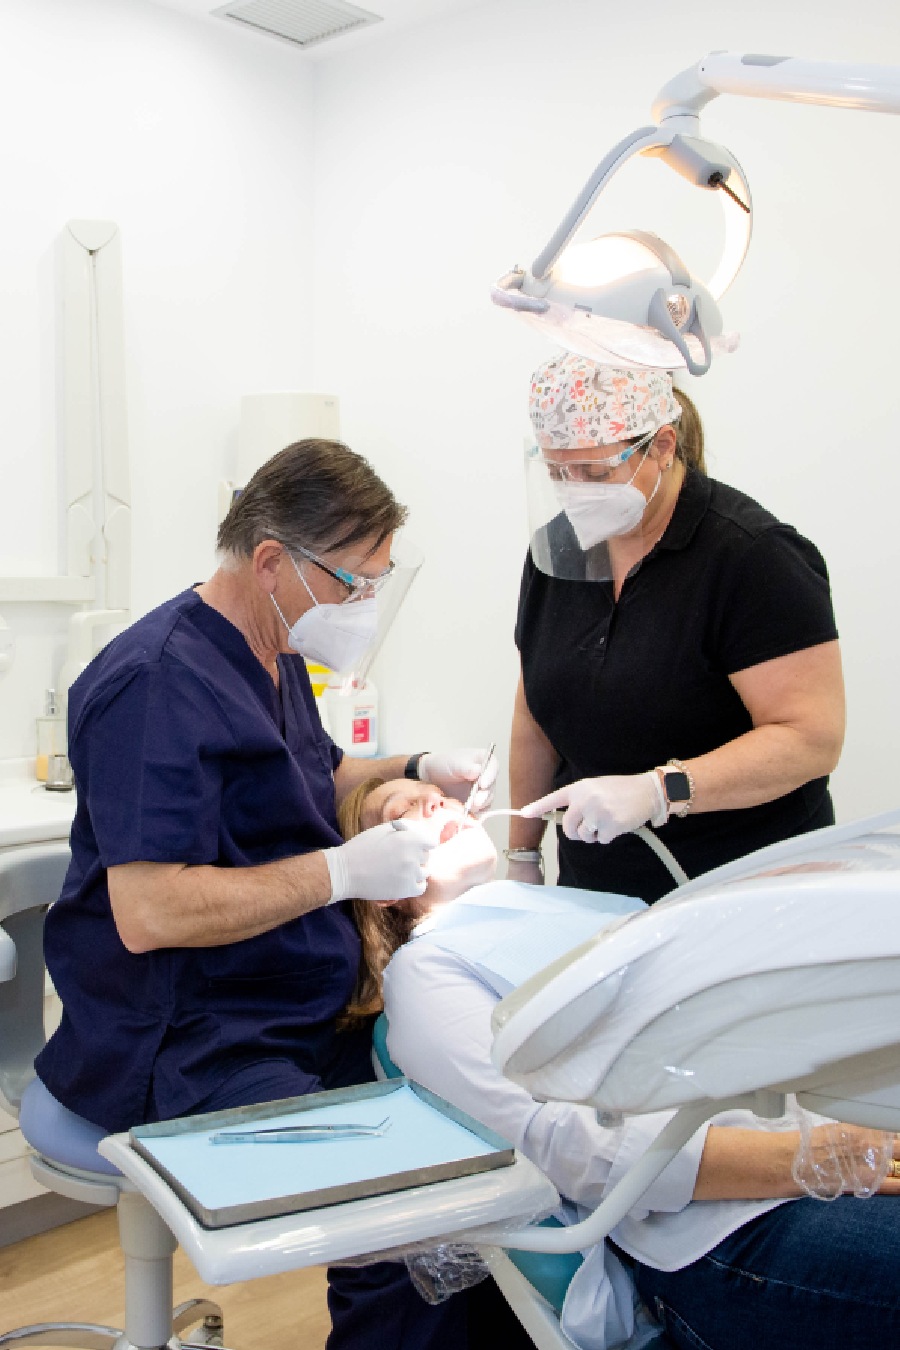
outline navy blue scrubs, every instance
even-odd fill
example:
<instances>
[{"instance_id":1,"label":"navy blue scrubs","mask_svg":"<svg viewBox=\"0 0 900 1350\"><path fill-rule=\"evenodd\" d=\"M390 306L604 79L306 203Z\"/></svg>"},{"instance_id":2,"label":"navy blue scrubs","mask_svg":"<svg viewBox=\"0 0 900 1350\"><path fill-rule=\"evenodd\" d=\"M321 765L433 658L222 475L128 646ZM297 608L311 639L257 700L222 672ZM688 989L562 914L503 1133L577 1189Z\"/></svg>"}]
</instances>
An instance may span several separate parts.
<instances>
[{"instance_id":1,"label":"navy blue scrubs","mask_svg":"<svg viewBox=\"0 0 900 1350\"><path fill-rule=\"evenodd\" d=\"M281 657L279 690L237 629L190 590L144 617L106 647L72 687L69 705L70 753L79 794L71 838L72 861L60 899L47 916L45 943L47 964L64 1008L62 1023L36 1062L37 1073L66 1107L111 1130L200 1110L228 1077L264 1060L287 1061L304 1074L307 1091L368 1076L361 1042L355 1067L347 1038L334 1032L334 1020L352 993L359 959L359 940L346 906L323 907L254 938L222 946L128 953L111 918L106 869L135 861L239 867L257 865L338 844L333 773L342 755L321 727L304 663L299 657Z\"/></svg>"}]
</instances>

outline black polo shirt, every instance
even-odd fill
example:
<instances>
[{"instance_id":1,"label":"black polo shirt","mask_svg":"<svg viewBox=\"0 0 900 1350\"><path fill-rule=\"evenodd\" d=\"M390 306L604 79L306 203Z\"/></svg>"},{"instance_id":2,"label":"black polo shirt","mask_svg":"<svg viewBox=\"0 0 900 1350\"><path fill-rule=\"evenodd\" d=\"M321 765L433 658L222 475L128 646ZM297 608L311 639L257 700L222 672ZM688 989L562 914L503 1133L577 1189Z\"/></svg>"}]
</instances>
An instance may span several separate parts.
<instances>
[{"instance_id":1,"label":"black polo shirt","mask_svg":"<svg viewBox=\"0 0 900 1350\"><path fill-rule=\"evenodd\" d=\"M676 757L686 761L716 748L752 729L752 720L729 680L729 674L837 638L825 561L813 544L741 492L689 470L665 535L624 584L619 600L614 602L611 582L557 580L539 571L528 554L522 581L516 632L529 710L562 759L553 788L587 777L639 773ZM770 843L834 822L827 779L819 779L771 802L756 807L673 818L658 834L692 877ZM627 893L652 901L673 887L672 878L650 849L632 833L606 846L567 840L558 830L561 884Z\"/></svg>"}]
</instances>

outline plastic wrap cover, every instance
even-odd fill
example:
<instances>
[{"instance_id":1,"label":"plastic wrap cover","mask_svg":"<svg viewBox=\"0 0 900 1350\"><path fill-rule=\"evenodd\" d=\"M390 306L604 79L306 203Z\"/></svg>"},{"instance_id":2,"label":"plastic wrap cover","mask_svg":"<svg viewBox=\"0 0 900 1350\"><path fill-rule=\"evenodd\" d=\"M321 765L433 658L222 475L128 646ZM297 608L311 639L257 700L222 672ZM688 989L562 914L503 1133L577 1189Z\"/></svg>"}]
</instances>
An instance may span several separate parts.
<instances>
[{"instance_id":1,"label":"plastic wrap cover","mask_svg":"<svg viewBox=\"0 0 900 1350\"><path fill-rule=\"evenodd\" d=\"M678 370L686 367L686 359L677 347L654 328L569 308L565 305L549 301L546 310L541 315L524 310L515 312L524 323L542 333L544 337L577 354L601 364L624 368ZM731 354L738 348L740 338L736 332L730 332L710 337L710 346L714 356ZM702 360L703 352L701 342L691 334L684 334L684 340L694 360Z\"/></svg>"},{"instance_id":2,"label":"plastic wrap cover","mask_svg":"<svg viewBox=\"0 0 900 1350\"><path fill-rule=\"evenodd\" d=\"M813 1118L794 1101L793 1105L794 1123L799 1130L800 1140L792 1165L793 1178L811 1198L829 1201L851 1191L859 1199L867 1199L876 1193L888 1174L893 1157L894 1136L884 1131L860 1128L838 1122L815 1124Z\"/></svg>"},{"instance_id":3,"label":"plastic wrap cover","mask_svg":"<svg viewBox=\"0 0 900 1350\"><path fill-rule=\"evenodd\" d=\"M767 869L765 850L756 869L748 858L748 874L699 893L671 898L617 923L522 986L494 1010L496 1066L539 1098L588 1102L605 1111L645 1112L777 1086L812 1088L835 1077L834 1063L897 1045L896 1054L881 1055L879 1083L900 1081L900 927L894 922L900 897L900 839L881 834L825 847L810 841L809 855Z\"/></svg>"},{"instance_id":4,"label":"plastic wrap cover","mask_svg":"<svg viewBox=\"0 0 900 1350\"><path fill-rule=\"evenodd\" d=\"M429 1304L437 1304L443 1302L454 1294L470 1288L486 1279L491 1272L476 1248L447 1243L421 1252L407 1254L405 1260L413 1284L420 1296Z\"/></svg>"}]
</instances>

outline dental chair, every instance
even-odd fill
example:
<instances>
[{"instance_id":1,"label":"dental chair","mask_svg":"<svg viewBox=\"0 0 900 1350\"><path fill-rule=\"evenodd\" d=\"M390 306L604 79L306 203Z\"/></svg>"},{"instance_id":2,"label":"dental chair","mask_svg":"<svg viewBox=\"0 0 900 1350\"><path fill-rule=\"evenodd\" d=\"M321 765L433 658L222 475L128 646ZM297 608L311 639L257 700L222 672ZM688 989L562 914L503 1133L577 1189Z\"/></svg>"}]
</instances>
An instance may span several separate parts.
<instances>
[{"instance_id":1,"label":"dental chair","mask_svg":"<svg viewBox=\"0 0 900 1350\"><path fill-rule=\"evenodd\" d=\"M900 811L870 820L816 832L759 852L686 884L646 912L624 917L523 984L494 1008L492 1057L499 1070L539 1098L582 1102L613 1115L675 1110L672 1120L587 1220L557 1233L532 1230L504 1233L504 1240L541 1253L589 1246L606 1238L700 1125L721 1111L742 1107L770 1119L784 1115L786 1095L793 1094L801 1107L844 1122L895 1132L900 1130L900 881Z\"/></svg>"},{"instance_id":2,"label":"dental chair","mask_svg":"<svg viewBox=\"0 0 900 1350\"><path fill-rule=\"evenodd\" d=\"M0 850L0 1105L19 1119L20 1129L34 1152L29 1160L34 1177L51 1192L92 1205L117 1208L120 1239L125 1259L125 1330L96 1324L68 1322L42 1323L14 1330L0 1329L0 1346L48 1345L80 1347L84 1350L132 1350L158 1346L221 1345L222 1310L211 1301L194 1299L172 1310L172 1257L177 1245L168 1227L138 1189L96 1150L106 1131L62 1108L34 1075L33 1060L45 1042L44 1021L45 972L42 943L44 914L60 892L70 858L67 844L59 842ZM201 1324L190 1343L174 1339L179 1331Z\"/></svg>"},{"instance_id":3,"label":"dental chair","mask_svg":"<svg viewBox=\"0 0 900 1350\"><path fill-rule=\"evenodd\" d=\"M131 1179L162 1215L203 1278L214 1285L333 1260L392 1256L423 1243L463 1243L478 1248L539 1350L568 1346L550 1300L535 1294L506 1251L571 1254L601 1244L700 1125L718 1112L741 1106L773 1119L783 1114L787 1093L818 1114L884 1130L900 1130L900 840L893 831L899 813L791 840L688 883L651 909L623 917L540 972L496 1005L494 1056L498 1068L540 1098L585 1102L611 1115L673 1109L676 1115L586 1221L557 1229L537 1222L554 1208L555 1190L501 1197L504 1170L214 1231L202 1228L164 1178L120 1134L103 1140L99 1152Z\"/></svg>"}]
</instances>

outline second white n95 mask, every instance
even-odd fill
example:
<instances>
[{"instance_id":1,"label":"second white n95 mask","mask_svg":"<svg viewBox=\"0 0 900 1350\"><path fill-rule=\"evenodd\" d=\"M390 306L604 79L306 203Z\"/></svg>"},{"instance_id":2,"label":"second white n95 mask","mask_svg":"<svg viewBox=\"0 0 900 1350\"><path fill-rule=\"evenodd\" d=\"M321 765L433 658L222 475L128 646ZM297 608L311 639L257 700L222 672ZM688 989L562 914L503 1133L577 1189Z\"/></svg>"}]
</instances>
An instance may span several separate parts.
<instances>
[{"instance_id":1,"label":"second white n95 mask","mask_svg":"<svg viewBox=\"0 0 900 1350\"><path fill-rule=\"evenodd\" d=\"M378 619L376 598L368 597L342 604L324 604L317 602L288 629L288 645L296 652L309 660L323 665L337 673L347 673L357 666L376 637Z\"/></svg>"}]
</instances>

